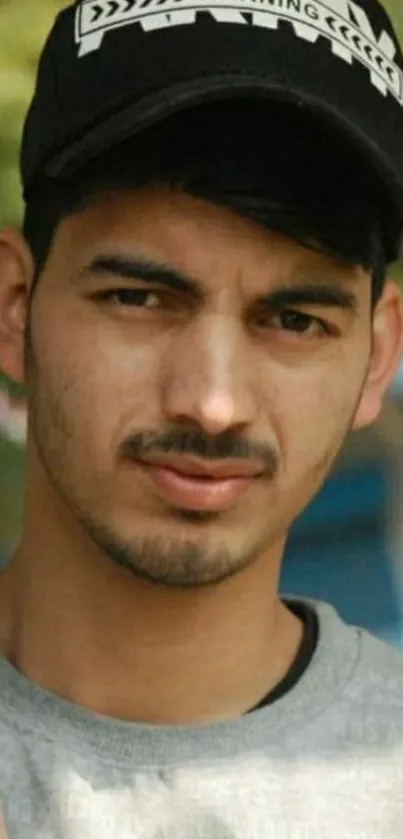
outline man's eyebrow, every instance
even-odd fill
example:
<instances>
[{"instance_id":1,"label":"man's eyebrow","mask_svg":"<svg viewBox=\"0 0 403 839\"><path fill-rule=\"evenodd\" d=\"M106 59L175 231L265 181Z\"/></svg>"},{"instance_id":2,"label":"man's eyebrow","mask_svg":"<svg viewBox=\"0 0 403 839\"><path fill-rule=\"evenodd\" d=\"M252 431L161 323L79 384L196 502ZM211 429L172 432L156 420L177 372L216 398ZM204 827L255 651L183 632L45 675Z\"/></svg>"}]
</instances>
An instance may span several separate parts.
<instances>
[{"instance_id":1,"label":"man's eyebrow","mask_svg":"<svg viewBox=\"0 0 403 839\"><path fill-rule=\"evenodd\" d=\"M130 257L116 254L98 256L94 259L80 271L80 275L113 275L122 279L136 281L140 280L165 286L175 291L184 292L198 298L203 297L203 292L199 284L174 268L141 256Z\"/></svg>"},{"instance_id":2,"label":"man's eyebrow","mask_svg":"<svg viewBox=\"0 0 403 839\"><path fill-rule=\"evenodd\" d=\"M356 295L335 280L323 281L323 280L303 282L276 289L258 298L258 305L266 306L275 310L295 305L315 305L327 307L340 308L354 315L358 315L358 301Z\"/></svg>"},{"instance_id":3,"label":"man's eyebrow","mask_svg":"<svg viewBox=\"0 0 403 839\"><path fill-rule=\"evenodd\" d=\"M172 267L141 256L131 256L116 254L101 254L95 258L80 271L80 275L114 275L123 279L136 281L140 280L165 286L175 291L184 292L200 299L206 295L200 284ZM351 291L343 287L342 282L335 279L323 280L311 280L300 280L258 296L256 303L261 306L265 306L275 310L296 305L316 305L332 308L340 308L354 315L358 314L358 303L356 295Z\"/></svg>"}]
</instances>

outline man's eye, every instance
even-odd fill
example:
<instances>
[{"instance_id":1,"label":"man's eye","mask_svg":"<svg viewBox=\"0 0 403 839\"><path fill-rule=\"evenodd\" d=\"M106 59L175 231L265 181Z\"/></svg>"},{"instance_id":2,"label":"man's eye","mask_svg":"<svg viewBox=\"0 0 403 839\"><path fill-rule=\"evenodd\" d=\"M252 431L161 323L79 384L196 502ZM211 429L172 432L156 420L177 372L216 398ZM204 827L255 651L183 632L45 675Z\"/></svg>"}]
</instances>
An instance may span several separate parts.
<instances>
[{"instance_id":1,"label":"man's eye","mask_svg":"<svg viewBox=\"0 0 403 839\"><path fill-rule=\"evenodd\" d=\"M296 310L287 309L273 316L268 315L264 315L258 318L258 326L264 327L279 328L283 330L304 334L316 335L319 334L329 334L329 330L325 322L318 318Z\"/></svg>"},{"instance_id":2,"label":"man's eye","mask_svg":"<svg viewBox=\"0 0 403 839\"><path fill-rule=\"evenodd\" d=\"M161 297L160 293L146 289L115 289L101 292L95 296L97 300L108 302L123 306L127 306L136 308L155 309L161 307Z\"/></svg>"}]
</instances>

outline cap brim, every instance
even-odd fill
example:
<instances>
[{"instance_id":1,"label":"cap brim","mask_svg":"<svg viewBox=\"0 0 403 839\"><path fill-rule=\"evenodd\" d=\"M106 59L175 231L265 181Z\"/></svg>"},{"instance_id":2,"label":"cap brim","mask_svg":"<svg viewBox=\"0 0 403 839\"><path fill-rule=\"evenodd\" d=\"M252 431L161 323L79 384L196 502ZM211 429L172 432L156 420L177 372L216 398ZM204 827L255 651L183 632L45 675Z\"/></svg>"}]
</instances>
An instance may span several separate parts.
<instances>
[{"instance_id":1,"label":"cap brim","mask_svg":"<svg viewBox=\"0 0 403 839\"><path fill-rule=\"evenodd\" d=\"M396 207L399 216L403 219L403 177L396 169L391 158L386 155L382 148L382 136L376 142L376 126L372 126L373 140L361 124L357 114L357 121L352 121L326 101L312 95L301 88L293 88L272 84L264 79L251 79L250 75L246 77L227 75L196 80L168 87L133 103L101 124L88 131L84 136L56 155L46 166L46 176L57 179L65 179L92 159L142 131L194 106L244 97L254 99L259 98L292 103L298 108L304 108L327 123L338 134L343 136L359 152L383 183Z\"/></svg>"}]
</instances>

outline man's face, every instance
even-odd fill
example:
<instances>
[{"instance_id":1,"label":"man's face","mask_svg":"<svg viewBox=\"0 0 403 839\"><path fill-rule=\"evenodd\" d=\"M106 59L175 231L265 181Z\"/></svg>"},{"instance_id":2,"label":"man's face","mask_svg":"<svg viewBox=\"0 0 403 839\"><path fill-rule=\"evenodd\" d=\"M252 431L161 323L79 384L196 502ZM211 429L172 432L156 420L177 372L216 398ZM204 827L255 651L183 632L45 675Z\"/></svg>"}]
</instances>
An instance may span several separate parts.
<instances>
[{"instance_id":1,"label":"man's face","mask_svg":"<svg viewBox=\"0 0 403 839\"><path fill-rule=\"evenodd\" d=\"M321 484L355 418L368 367L371 348L370 279L361 269L348 266L261 228L229 211L183 194L151 189L107 198L61 223L31 307L29 458L39 483L44 481L70 513L113 561L132 569L135 574L168 586L194 587L228 578L247 567L283 536Z\"/></svg>"}]
</instances>

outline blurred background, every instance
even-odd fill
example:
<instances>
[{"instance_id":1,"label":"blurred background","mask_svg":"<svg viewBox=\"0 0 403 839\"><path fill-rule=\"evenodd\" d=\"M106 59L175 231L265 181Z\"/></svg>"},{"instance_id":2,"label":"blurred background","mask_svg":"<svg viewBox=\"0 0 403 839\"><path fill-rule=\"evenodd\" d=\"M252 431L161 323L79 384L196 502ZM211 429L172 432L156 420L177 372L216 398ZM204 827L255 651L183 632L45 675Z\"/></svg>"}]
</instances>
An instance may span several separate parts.
<instances>
[{"instance_id":1,"label":"blurred background","mask_svg":"<svg viewBox=\"0 0 403 839\"><path fill-rule=\"evenodd\" d=\"M293 527L288 544L281 583L282 591L326 600L334 604L346 620L363 626L394 644L403 648L403 364L390 390L382 416L373 428L351 435L323 489ZM60 0L0 0L0 225L20 225L21 204L17 162L22 122L32 93L39 52L56 12L68 4ZM6 562L19 539L24 481L24 445L26 425L24 393L0 373L0 565ZM403 0L385 0L385 4L392 15L403 41ZM393 268L393 275L403 282L403 263Z\"/></svg>"}]
</instances>

